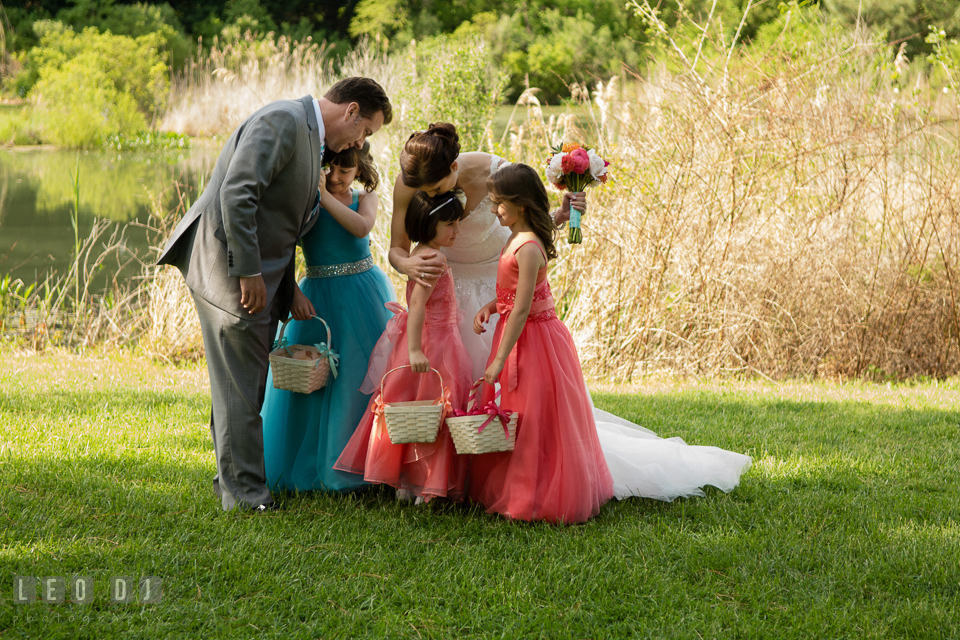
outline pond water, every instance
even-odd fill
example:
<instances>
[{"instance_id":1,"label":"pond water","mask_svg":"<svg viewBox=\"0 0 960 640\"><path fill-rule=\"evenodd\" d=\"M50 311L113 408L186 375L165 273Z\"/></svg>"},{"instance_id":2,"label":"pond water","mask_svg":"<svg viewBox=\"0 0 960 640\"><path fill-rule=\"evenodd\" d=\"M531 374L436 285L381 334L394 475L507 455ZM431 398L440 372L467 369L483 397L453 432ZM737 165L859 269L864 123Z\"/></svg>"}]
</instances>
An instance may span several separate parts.
<instances>
[{"instance_id":1,"label":"pond water","mask_svg":"<svg viewBox=\"0 0 960 640\"><path fill-rule=\"evenodd\" d=\"M177 211L182 193L191 201L197 197L197 188L210 173L216 160L216 150L201 148L178 152L129 153L92 151L88 152L41 148L0 149L0 280L7 274L28 284L41 281L51 274L63 275L68 272L73 258L75 238L72 217L75 199L73 185L79 160L80 201L78 226L81 241L88 237L97 219L111 221L124 230L123 248L109 259L91 284L94 291L103 287L132 253L149 260L151 235L146 230L132 223L149 223L151 211L157 208L179 218L184 210ZM138 264L118 273L123 280L140 272ZM103 248L97 247L92 253L98 256Z\"/></svg>"}]
</instances>

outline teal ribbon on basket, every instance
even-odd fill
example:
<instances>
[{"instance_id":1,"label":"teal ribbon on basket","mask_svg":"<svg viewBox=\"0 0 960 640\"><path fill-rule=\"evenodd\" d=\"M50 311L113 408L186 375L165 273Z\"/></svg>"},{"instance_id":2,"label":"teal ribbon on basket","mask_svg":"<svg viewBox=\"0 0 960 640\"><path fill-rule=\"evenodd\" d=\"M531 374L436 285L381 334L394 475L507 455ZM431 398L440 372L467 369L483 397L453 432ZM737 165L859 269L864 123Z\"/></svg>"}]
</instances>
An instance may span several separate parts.
<instances>
[{"instance_id":1,"label":"teal ribbon on basket","mask_svg":"<svg viewBox=\"0 0 960 640\"><path fill-rule=\"evenodd\" d=\"M322 358L327 358L330 366L332 374L335 380L338 374L339 354L328 347L325 343L321 342L314 345L318 350Z\"/></svg>"},{"instance_id":2,"label":"teal ribbon on basket","mask_svg":"<svg viewBox=\"0 0 960 640\"><path fill-rule=\"evenodd\" d=\"M289 343L286 337L282 337L278 340L275 340L273 344L271 349L272 351L278 349L282 348L289 355L293 355L289 347Z\"/></svg>"}]
</instances>

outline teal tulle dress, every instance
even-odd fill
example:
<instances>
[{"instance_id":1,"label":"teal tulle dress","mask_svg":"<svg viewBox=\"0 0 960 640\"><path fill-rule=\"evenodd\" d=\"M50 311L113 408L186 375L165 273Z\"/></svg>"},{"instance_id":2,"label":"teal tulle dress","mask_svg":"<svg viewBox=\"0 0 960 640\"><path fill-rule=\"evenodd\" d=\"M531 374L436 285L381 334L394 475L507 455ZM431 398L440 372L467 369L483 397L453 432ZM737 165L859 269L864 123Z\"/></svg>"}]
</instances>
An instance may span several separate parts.
<instances>
[{"instance_id":1,"label":"teal tulle dress","mask_svg":"<svg viewBox=\"0 0 960 640\"><path fill-rule=\"evenodd\" d=\"M367 486L361 476L332 469L334 464L366 411L370 396L359 391L366 375L370 355L392 314L384 305L396 299L394 290L385 273L373 264L368 238L357 238L344 229L326 210L320 208L317 222L301 240L308 276L299 282L300 289L311 301L319 315L330 325L334 350L339 353L338 377L310 395L274 389L270 371L262 412L265 467L268 487L274 491L311 491L348 492ZM299 321L291 320L283 336L289 344L315 344L326 340L326 328L317 320ZM354 189L351 208L357 211L360 192Z\"/></svg>"}]
</instances>

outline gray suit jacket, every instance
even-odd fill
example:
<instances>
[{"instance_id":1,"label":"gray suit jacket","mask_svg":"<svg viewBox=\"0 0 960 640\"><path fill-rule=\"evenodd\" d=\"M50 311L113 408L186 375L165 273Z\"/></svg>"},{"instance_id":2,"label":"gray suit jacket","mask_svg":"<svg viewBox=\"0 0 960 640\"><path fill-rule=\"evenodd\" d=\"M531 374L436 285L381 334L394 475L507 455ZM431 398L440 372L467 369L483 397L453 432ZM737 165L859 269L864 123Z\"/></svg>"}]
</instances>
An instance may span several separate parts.
<instances>
[{"instance_id":1,"label":"gray suit jacket","mask_svg":"<svg viewBox=\"0 0 960 640\"><path fill-rule=\"evenodd\" d=\"M262 274L267 290L267 306L260 314L269 315L274 297L280 295L281 318L285 318L290 307L295 279L295 248L297 240L315 221L308 219L316 200L322 160L321 141L311 95L300 99L276 101L255 112L234 131L223 149L205 190L177 226L158 260L158 264L173 264L181 270L191 290L219 308L243 318L254 318L240 304L241 292L238 277Z\"/></svg>"}]
</instances>

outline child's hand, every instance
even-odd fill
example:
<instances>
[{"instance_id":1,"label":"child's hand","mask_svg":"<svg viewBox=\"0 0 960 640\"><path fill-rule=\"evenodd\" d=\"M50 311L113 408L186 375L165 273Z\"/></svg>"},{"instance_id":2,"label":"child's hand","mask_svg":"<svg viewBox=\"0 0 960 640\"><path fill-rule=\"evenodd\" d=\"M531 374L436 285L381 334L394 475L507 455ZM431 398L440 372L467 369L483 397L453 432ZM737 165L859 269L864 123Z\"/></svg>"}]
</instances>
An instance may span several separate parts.
<instances>
[{"instance_id":1,"label":"child's hand","mask_svg":"<svg viewBox=\"0 0 960 640\"><path fill-rule=\"evenodd\" d=\"M487 384L494 385L497 381L504 365L495 360L494 360L485 371L484 378Z\"/></svg>"},{"instance_id":2,"label":"child's hand","mask_svg":"<svg viewBox=\"0 0 960 640\"><path fill-rule=\"evenodd\" d=\"M322 194L326 191L325 184L327 175L329 172L329 168L322 168L321 171L319 180L318 185L318 189Z\"/></svg>"},{"instance_id":3,"label":"child's hand","mask_svg":"<svg viewBox=\"0 0 960 640\"><path fill-rule=\"evenodd\" d=\"M411 351L409 355L410 363L413 371L419 373L427 373L430 369L430 362L422 351Z\"/></svg>"},{"instance_id":4,"label":"child's hand","mask_svg":"<svg viewBox=\"0 0 960 640\"><path fill-rule=\"evenodd\" d=\"M309 319L316 315L315 309L308 297L296 286L294 293L294 298L291 307L291 314L294 319L301 321Z\"/></svg>"},{"instance_id":5,"label":"child's hand","mask_svg":"<svg viewBox=\"0 0 960 640\"><path fill-rule=\"evenodd\" d=\"M487 307L485 306L475 315L473 328L476 334L480 334L485 333L486 329L483 326L490 320L491 313Z\"/></svg>"}]
</instances>

